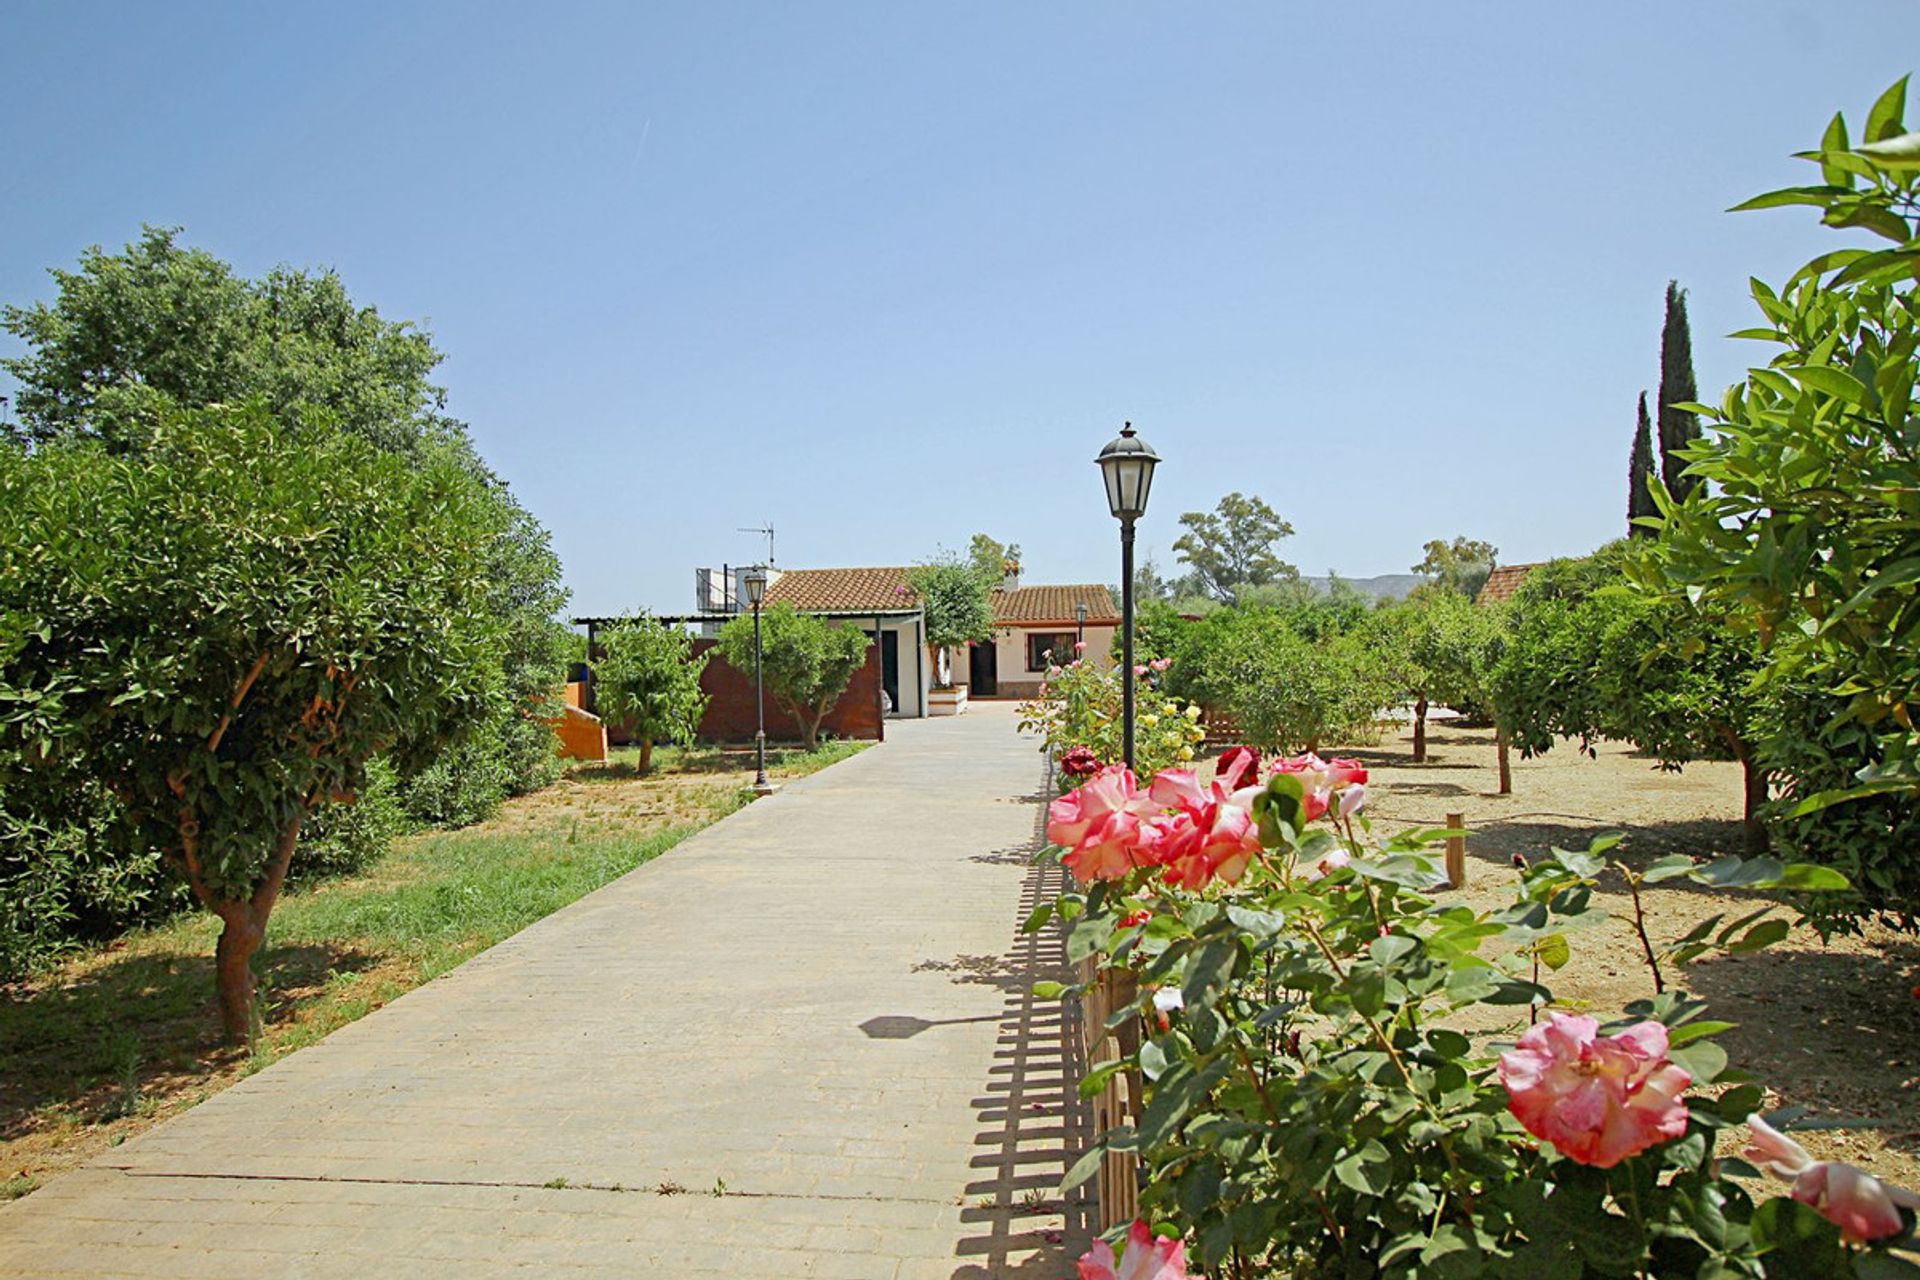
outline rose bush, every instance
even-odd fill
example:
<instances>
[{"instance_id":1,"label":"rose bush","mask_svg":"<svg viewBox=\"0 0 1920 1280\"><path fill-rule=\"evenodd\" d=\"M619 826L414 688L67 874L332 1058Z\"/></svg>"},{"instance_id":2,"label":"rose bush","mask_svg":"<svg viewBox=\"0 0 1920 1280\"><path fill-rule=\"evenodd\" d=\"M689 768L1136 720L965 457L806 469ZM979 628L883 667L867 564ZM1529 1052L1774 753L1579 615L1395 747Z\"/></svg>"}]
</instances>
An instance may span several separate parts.
<instances>
[{"instance_id":1,"label":"rose bush","mask_svg":"<svg viewBox=\"0 0 1920 1280\"><path fill-rule=\"evenodd\" d=\"M1018 706L1020 729L1041 734L1044 750L1055 763L1055 778L1063 791L1122 759L1122 688L1119 667L1076 657L1063 665L1051 664L1039 696ZM1136 666L1136 762L1143 775L1192 761L1205 735L1199 707L1168 697L1161 688L1169 662L1157 660Z\"/></svg>"},{"instance_id":2,"label":"rose bush","mask_svg":"<svg viewBox=\"0 0 1920 1280\"><path fill-rule=\"evenodd\" d=\"M1832 871L1769 860L1663 858L1637 869L1610 860L1611 836L1582 851L1554 850L1518 869L1512 905L1482 912L1432 896L1442 876L1424 851L1439 832L1413 832L1377 843L1364 819L1365 769L1356 762L1305 756L1270 762L1236 748L1209 779L1190 769L1167 769L1143 786L1123 769L1107 768L1051 806L1049 827L1076 885L1031 916L1029 929L1063 923L1069 959L1132 970L1140 996L1110 1024L1141 1018L1139 1051L1091 1071L1080 1090L1091 1097L1118 1071L1138 1072L1146 1098L1134 1123L1105 1131L1065 1179L1069 1188L1089 1178L1106 1151L1138 1153L1141 1215L1159 1235L1180 1240L1214 1280L1281 1277L1920 1276L1904 1255L1914 1199L1847 1165L1816 1163L1759 1117L1761 1087L1729 1066L1703 1003L1665 989L1667 969L1709 951L1751 952L1784 937L1789 923L1770 904L1727 925L1717 917L1662 948L1635 917L1654 991L1612 1020L1557 1004L1547 981L1570 957L1569 936L1606 920L1591 898L1600 874L1624 875L1637 904L1642 886L1682 877L1714 889L1834 890L1844 884ZM1083 1259L1082 1275L1169 1274L1170 1241L1142 1245L1139 1223L1116 1271L1110 1244ZM1716 1153L1723 1132L1752 1122L1747 1159ZM1769 1195L1765 1174L1791 1182L1791 1195ZM1040 995L1076 994L1061 983L1045 983Z\"/></svg>"}]
</instances>

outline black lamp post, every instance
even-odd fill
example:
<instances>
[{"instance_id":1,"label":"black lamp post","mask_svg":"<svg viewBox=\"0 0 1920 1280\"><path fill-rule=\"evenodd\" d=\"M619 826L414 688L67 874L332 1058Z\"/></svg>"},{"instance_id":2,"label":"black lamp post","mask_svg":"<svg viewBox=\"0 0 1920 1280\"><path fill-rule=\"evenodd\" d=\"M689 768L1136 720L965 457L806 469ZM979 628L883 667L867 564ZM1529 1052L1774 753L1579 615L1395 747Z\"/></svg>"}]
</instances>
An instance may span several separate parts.
<instances>
[{"instance_id":1,"label":"black lamp post","mask_svg":"<svg viewBox=\"0 0 1920 1280\"><path fill-rule=\"evenodd\" d=\"M1121 523L1122 579L1123 755L1126 768L1133 769L1135 753L1135 682L1133 649L1134 593L1134 522L1145 512L1155 465L1160 460L1148 443L1137 437L1129 421L1119 436L1103 449L1095 460L1102 469L1110 511Z\"/></svg>"},{"instance_id":2,"label":"black lamp post","mask_svg":"<svg viewBox=\"0 0 1920 1280\"><path fill-rule=\"evenodd\" d=\"M1075 604L1076 632L1076 640L1078 645L1084 645L1085 636L1084 631L1086 620L1088 616L1088 609L1085 603Z\"/></svg>"},{"instance_id":3,"label":"black lamp post","mask_svg":"<svg viewBox=\"0 0 1920 1280\"><path fill-rule=\"evenodd\" d=\"M767 777L766 767L762 670L762 642L761 613L767 582L766 570L761 567L750 567L742 573L742 582L754 615L756 722L756 778L752 788L757 795L768 795L775 789Z\"/></svg>"}]
</instances>

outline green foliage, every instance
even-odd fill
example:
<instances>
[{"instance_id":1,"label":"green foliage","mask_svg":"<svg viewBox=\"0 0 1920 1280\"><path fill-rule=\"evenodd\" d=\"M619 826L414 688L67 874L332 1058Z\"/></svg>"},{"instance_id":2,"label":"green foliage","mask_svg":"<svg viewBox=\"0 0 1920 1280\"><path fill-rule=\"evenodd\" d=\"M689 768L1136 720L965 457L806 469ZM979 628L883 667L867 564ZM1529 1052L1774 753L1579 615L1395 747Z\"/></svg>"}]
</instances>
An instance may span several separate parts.
<instances>
[{"instance_id":1,"label":"green foliage","mask_svg":"<svg viewBox=\"0 0 1920 1280\"><path fill-rule=\"evenodd\" d=\"M1423 560L1412 566L1413 572L1426 575L1440 588L1458 593L1469 599L1475 597L1495 566L1498 549L1488 542L1457 536L1450 542L1432 540L1425 543Z\"/></svg>"},{"instance_id":2,"label":"green foliage","mask_svg":"<svg viewBox=\"0 0 1920 1280\"><path fill-rule=\"evenodd\" d=\"M708 701L699 684L711 652L694 655L693 637L684 630L643 614L618 621L600 634L600 654L593 667L595 697L602 716L611 725L618 725L641 744L643 770L655 742L668 741L684 745L692 741Z\"/></svg>"},{"instance_id":3,"label":"green foliage","mask_svg":"<svg viewBox=\"0 0 1920 1280\"><path fill-rule=\"evenodd\" d=\"M188 409L261 402L285 433L344 431L390 453L466 469L500 509L497 536L488 550L490 606L504 633L500 674L473 709L462 741L423 778L403 781L409 809L422 819L468 821L490 812L503 797L543 786L558 774L546 719L564 674L557 615L567 597L548 535L475 454L461 424L443 415L444 391L429 379L442 357L428 334L351 301L338 275L278 268L257 280L244 279L212 254L177 243L177 230L150 227L119 254L90 248L74 271L54 270L55 300L0 311L0 325L24 342L27 353L0 363L20 381L18 436L37 443L84 435L119 451L143 448L150 423L167 403Z\"/></svg>"},{"instance_id":4,"label":"green foliage","mask_svg":"<svg viewBox=\"0 0 1920 1280\"><path fill-rule=\"evenodd\" d=\"M1086 749L1100 765L1124 761L1124 731L1122 673L1116 662L1099 663L1070 657L1063 665L1051 666L1039 696L1019 706L1019 729L1041 735L1044 750L1056 765L1055 782L1064 792L1079 780L1059 767L1070 751ZM1162 687L1162 674L1151 669L1136 678L1135 770L1141 776L1190 763L1205 736L1200 707L1171 697Z\"/></svg>"},{"instance_id":5,"label":"green foliage","mask_svg":"<svg viewBox=\"0 0 1920 1280\"><path fill-rule=\"evenodd\" d=\"M154 918L180 905L181 895L155 851L123 852L113 833L122 819L120 801L97 780L80 778L54 805L26 806L27 796L0 786L0 982L19 979L89 940L112 936L137 921ZM19 768L16 755L6 771Z\"/></svg>"},{"instance_id":6,"label":"green foliage","mask_svg":"<svg viewBox=\"0 0 1920 1280\"><path fill-rule=\"evenodd\" d=\"M1292 534L1292 526L1258 496L1248 497L1234 491L1221 499L1213 512L1187 512L1179 518L1186 532L1172 544L1204 592L1224 603L1235 603L1244 587L1289 581L1299 577L1295 567L1281 560L1274 549L1279 540Z\"/></svg>"},{"instance_id":7,"label":"green foliage","mask_svg":"<svg viewBox=\"0 0 1920 1280\"><path fill-rule=\"evenodd\" d=\"M1761 764L1778 783L1767 813L1775 842L1784 854L1833 868L1850 880L1850 892L1813 896L1799 904L1822 934L1857 932L1869 915L1910 932L1920 928L1920 862L1911 852L1920 846L1920 798L1903 789L1874 794L1804 813L1799 808L1814 797L1848 790L1860 770L1882 765L1880 736L1848 713L1847 700L1805 682L1776 677L1759 705L1755 730Z\"/></svg>"},{"instance_id":8,"label":"green foliage","mask_svg":"<svg viewBox=\"0 0 1920 1280\"><path fill-rule=\"evenodd\" d=\"M866 662L870 638L855 626L837 626L818 616L801 613L786 601L762 610L763 677L768 696L798 720L806 748L816 747L819 725L849 685L854 674ZM743 614L727 623L720 632L719 648L727 663L750 677L754 669L754 618Z\"/></svg>"},{"instance_id":9,"label":"green foliage","mask_svg":"<svg viewBox=\"0 0 1920 1280\"><path fill-rule=\"evenodd\" d=\"M1468 597L1452 592L1420 593L1408 603L1408 644L1411 667L1423 682L1416 691L1431 702L1471 714L1483 711L1492 705L1491 676L1505 643L1506 611L1503 605L1475 606Z\"/></svg>"},{"instance_id":10,"label":"green foliage","mask_svg":"<svg viewBox=\"0 0 1920 1280\"><path fill-rule=\"evenodd\" d=\"M441 358L429 335L353 304L333 272L312 275L282 266L258 281L245 281L212 254L176 244L177 229L146 227L141 239L116 255L91 247L76 271L52 270L58 291L54 302L0 310L0 325L27 345L26 355L0 360L0 366L21 382L17 403L23 436L38 443L80 433L122 448L142 439L157 398L187 407L262 401L271 416L289 426L315 411L386 450L411 451L419 446L445 395L428 377Z\"/></svg>"},{"instance_id":11,"label":"green foliage","mask_svg":"<svg viewBox=\"0 0 1920 1280\"><path fill-rule=\"evenodd\" d=\"M918 594L925 613L925 642L931 651L988 640L992 634L992 612L988 597L1002 580L997 576L988 578L980 565L945 559L918 566L909 574L909 583Z\"/></svg>"},{"instance_id":12,"label":"green foliage","mask_svg":"<svg viewBox=\"0 0 1920 1280\"><path fill-rule=\"evenodd\" d=\"M128 852L159 849L236 936L233 952L223 943L222 994L231 1033L244 1034L244 959L259 943L302 824L322 804L358 794L373 758L387 752L402 770L428 759L446 736L473 719L501 662L500 625L488 611L487 550L500 535L500 509L463 468L431 456L409 461L341 433L281 431L259 405L198 411L163 409L142 437L126 430L124 453L72 436L0 460L0 791L30 812L61 813L61 798L80 778L108 779L125 808L116 830Z\"/></svg>"},{"instance_id":13,"label":"green foliage","mask_svg":"<svg viewBox=\"0 0 1920 1280\"><path fill-rule=\"evenodd\" d=\"M1002 543L985 533L976 533L971 539L966 563L989 590L1000 586L1008 575L1018 575L1021 565L1021 550L1018 544Z\"/></svg>"},{"instance_id":14,"label":"green foliage","mask_svg":"<svg viewBox=\"0 0 1920 1280\"><path fill-rule=\"evenodd\" d=\"M1696 401L1698 395L1691 355L1691 340L1684 292L1671 279L1667 287L1662 334L1657 413L1661 477L1668 491L1682 497L1698 483L1698 478L1685 474L1687 463L1686 447L1701 435L1697 414L1684 407Z\"/></svg>"},{"instance_id":15,"label":"green foliage","mask_svg":"<svg viewBox=\"0 0 1920 1280\"><path fill-rule=\"evenodd\" d=\"M1613 836L1584 851L1556 850L1527 867L1510 906L1489 912L1428 897L1438 873L1418 832L1373 849L1351 828L1301 823L1300 782L1281 774L1253 804L1265 849L1233 884L1181 889L1150 867L1067 893L1028 922L1065 921L1068 959L1089 961L1116 1002L1107 1025L1139 1047L1082 1080L1081 1095L1095 1095L1114 1072L1129 1071L1146 1097L1134 1123L1109 1129L1066 1177L1063 1190L1089 1177L1107 1151L1135 1151L1142 1165L1141 1217L1188 1240L1198 1274L1326 1280L1342 1277L1757 1276L1865 1275L1872 1255L1849 1251L1831 1224L1798 1212L1714 1158L1723 1134L1762 1106L1762 1089L1730 1069L1704 1002L1660 991L1662 971L1702 954L1751 952L1779 939L1784 923L1753 915L1724 928L1717 920L1662 954L1649 951L1653 990L1600 1030L1611 1035L1642 1019L1665 1024L1672 1059L1693 1077L1685 1131L1602 1169L1560 1154L1523 1130L1494 1067L1515 1034L1554 1002L1551 975L1568 961L1580 930L1605 918L1591 901L1599 875L1631 875L1636 885L1681 877L1715 889L1831 888L1838 879L1820 869L1730 858L1699 865L1681 856L1637 872L1608 858Z\"/></svg>"},{"instance_id":16,"label":"green foliage","mask_svg":"<svg viewBox=\"0 0 1920 1280\"><path fill-rule=\"evenodd\" d=\"M1765 797L1763 776L1754 758L1757 659L1751 643L1684 599L1649 597L1620 584L1631 555L1628 543L1618 541L1583 559L1554 561L1534 571L1514 597L1504 649L1494 671L1491 692L1501 722L1524 755L1544 753L1561 737L1576 737L1588 751L1600 737L1629 741L1674 768L1701 759L1739 759L1748 769L1747 813L1754 820ZM1750 838L1763 839L1756 825Z\"/></svg>"},{"instance_id":17,"label":"green foliage","mask_svg":"<svg viewBox=\"0 0 1920 1280\"><path fill-rule=\"evenodd\" d=\"M1759 753L1775 775L1784 802L1774 808L1778 836L1788 846L1847 870L1858 888L1854 905L1912 925L1916 917L1910 833L1920 810L1920 744L1912 709L1920 684L1920 424L1912 412L1920 318L1914 296L1914 267L1920 263L1920 172L1908 155L1916 136L1905 132L1905 79L1878 97L1855 146L1838 114L1807 159L1820 167L1818 183L1766 193L1739 207L1752 210L1803 204L1819 211L1824 225L1878 237L1879 248L1847 247L1821 253L1778 288L1756 279L1750 286L1763 322L1735 335L1772 344L1773 356L1703 412L1707 434L1686 450L1691 493L1662 497L1662 555L1637 575L1644 586L1700 602L1755 639L1762 663L1755 687L1766 709Z\"/></svg>"},{"instance_id":18,"label":"green foliage","mask_svg":"<svg viewBox=\"0 0 1920 1280\"><path fill-rule=\"evenodd\" d=\"M1653 529L1639 522L1657 518L1658 510L1653 491L1654 468L1651 441L1651 422L1648 415L1646 396L1643 391L1639 396L1636 428L1631 449L1629 472L1629 501L1627 511L1627 531L1630 536L1652 536Z\"/></svg>"},{"instance_id":19,"label":"green foliage","mask_svg":"<svg viewBox=\"0 0 1920 1280\"><path fill-rule=\"evenodd\" d=\"M393 840L408 829L408 813L400 798L398 780L390 764L377 758L367 766L366 780L352 804L330 804L313 812L303 824L292 866L293 879L349 874L365 869L387 853Z\"/></svg>"},{"instance_id":20,"label":"green foliage","mask_svg":"<svg viewBox=\"0 0 1920 1280\"><path fill-rule=\"evenodd\" d=\"M1376 647L1370 630L1359 625L1369 613L1336 601L1319 601L1291 611L1226 608L1186 626L1180 634L1169 685L1171 691L1233 718L1246 742L1267 752L1306 750L1366 736L1382 710L1400 700L1405 691L1389 654Z\"/></svg>"},{"instance_id":21,"label":"green foliage","mask_svg":"<svg viewBox=\"0 0 1920 1280\"><path fill-rule=\"evenodd\" d=\"M1846 248L1820 254L1778 290L1755 279L1751 289L1765 323L1740 335L1776 344L1777 354L1709 408L1707 436L1687 452L1701 488L1667 510L1667 581L1724 607L1731 618L1757 631L1770 659L1766 684L1803 679L1846 701L1846 715L1877 733L1882 767L1920 788L1920 754L1911 711L1920 680L1920 426L1911 412L1920 330L1911 272L1920 259L1914 202L1920 199L1920 170L1897 158L1905 96L1904 79L1876 101L1863 137L1863 147L1849 148L1845 122L1837 115L1812 159L1821 166L1822 184L1773 192L1740 206L1749 209L1801 203L1818 208L1828 226L1863 229L1895 243L1877 250Z\"/></svg>"}]
</instances>

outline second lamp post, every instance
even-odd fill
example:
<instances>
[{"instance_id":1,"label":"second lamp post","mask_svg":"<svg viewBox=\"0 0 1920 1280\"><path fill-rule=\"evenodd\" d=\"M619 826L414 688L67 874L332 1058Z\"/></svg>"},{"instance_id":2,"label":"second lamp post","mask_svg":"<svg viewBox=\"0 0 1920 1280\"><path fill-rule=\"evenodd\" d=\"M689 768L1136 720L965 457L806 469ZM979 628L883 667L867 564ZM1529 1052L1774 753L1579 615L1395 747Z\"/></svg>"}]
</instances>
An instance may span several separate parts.
<instances>
[{"instance_id":1,"label":"second lamp post","mask_svg":"<svg viewBox=\"0 0 1920 1280\"><path fill-rule=\"evenodd\" d=\"M762 678L762 639L761 612L767 584L767 575L764 568L752 567L745 570L742 576L742 582L754 615L754 676L757 726L755 738L756 758L756 778L752 788L757 795L769 795L775 788L768 779L766 768L763 683Z\"/></svg>"},{"instance_id":2,"label":"second lamp post","mask_svg":"<svg viewBox=\"0 0 1920 1280\"><path fill-rule=\"evenodd\" d=\"M1103 449L1095 460L1102 470L1111 514L1120 521L1122 553L1122 601L1123 759L1128 770L1135 766L1135 677L1133 647L1134 613L1134 523L1145 511L1154 469L1159 459L1148 443L1138 437L1128 421L1119 436Z\"/></svg>"}]
</instances>

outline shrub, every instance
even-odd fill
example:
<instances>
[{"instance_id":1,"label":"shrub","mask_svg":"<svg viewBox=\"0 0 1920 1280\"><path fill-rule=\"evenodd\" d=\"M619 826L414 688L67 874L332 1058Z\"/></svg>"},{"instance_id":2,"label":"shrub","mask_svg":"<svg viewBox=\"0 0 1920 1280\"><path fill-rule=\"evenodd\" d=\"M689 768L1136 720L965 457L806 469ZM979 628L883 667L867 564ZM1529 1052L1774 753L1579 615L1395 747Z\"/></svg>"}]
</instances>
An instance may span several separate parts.
<instances>
[{"instance_id":1,"label":"shrub","mask_svg":"<svg viewBox=\"0 0 1920 1280\"><path fill-rule=\"evenodd\" d=\"M89 940L109 937L139 922L156 919L186 904L184 895L168 875L155 850L125 851L111 836L121 818L119 801L95 781L77 783L58 808L35 815L0 807L0 982L23 977Z\"/></svg>"},{"instance_id":2,"label":"shrub","mask_svg":"<svg viewBox=\"0 0 1920 1280\"><path fill-rule=\"evenodd\" d=\"M1137 1028L1136 1047L1090 1072L1079 1089L1089 1097L1125 1071L1145 1096L1132 1124L1107 1129L1067 1175L1063 1191L1090 1177L1111 1151L1138 1153L1141 1215L1188 1240L1210 1277L1332 1280L1336 1277L1831 1276L1902 1274L1883 1252L1860 1253L1842 1239L1840 1222L1873 1237L1905 1235L1911 1226L1860 1171L1813 1163L1790 1141L1756 1127L1755 1157L1821 1207L1769 1193L1753 1168L1715 1157L1724 1134L1760 1110L1763 1089L1729 1069L1704 1003L1665 989L1665 973L1702 953L1754 951L1786 935L1787 921L1762 910L1715 934L1717 919L1661 951L1646 944L1652 991L1616 1019L1557 1008L1549 982L1570 955L1569 935L1601 918L1590 902L1599 875L1625 875L1634 887L1681 877L1708 887L1834 889L1841 878L1823 869L1730 857L1702 864L1678 854L1637 869L1610 860L1611 836L1580 852L1556 850L1525 868L1509 908L1481 912L1426 896L1440 877L1418 832L1373 845L1362 817L1367 773L1354 761L1289 758L1262 780L1257 758L1237 752L1213 785L1164 774L1144 792L1110 771L1052 804L1048 829L1077 883L1027 922L1065 921L1068 960L1088 963L1111 1001L1107 1028ZM1808 1180L1877 1195L1870 1225L1845 1213L1841 1194L1815 1195ZM1035 988L1043 996L1077 991L1053 982Z\"/></svg>"},{"instance_id":3,"label":"shrub","mask_svg":"<svg viewBox=\"0 0 1920 1280\"><path fill-rule=\"evenodd\" d=\"M1054 763L1056 781L1064 790L1088 769L1124 760L1123 691L1119 666L1076 659L1050 667L1039 697L1019 705L1020 729L1041 734L1045 750ZM1205 735L1200 708L1169 697L1160 686L1169 659L1158 659L1136 677L1136 769L1143 775L1192 761Z\"/></svg>"},{"instance_id":4,"label":"shrub","mask_svg":"<svg viewBox=\"0 0 1920 1280\"><path fill-rule=\"evenodd\" d=\"M1366 616L1339 604L1302 610L1297 618L1319 638L1305 637L1284 612L1224 608L1182 631L1169 685L1172 691L1231 717L1246 741L1264 750L1304 750L1369 734L1380 712L1405 696L1386 661L1361 630L1341 630L1342 623Z\"/></svg>"},{"instance_id":5,"label":"shrub","mask_svg":"<svg viewBox=\"0 0 1920 1280\"><path fill-rule=\"evenodd\" d=\"M316 811L304 823L292 863L292 876L302 879L353 873L365 869L387 853L393 840L407 829L408 817L395 773L387 762L377 759L368 764L366 781L354 803L331 805Z\"/></svg>"}]
</instances>

